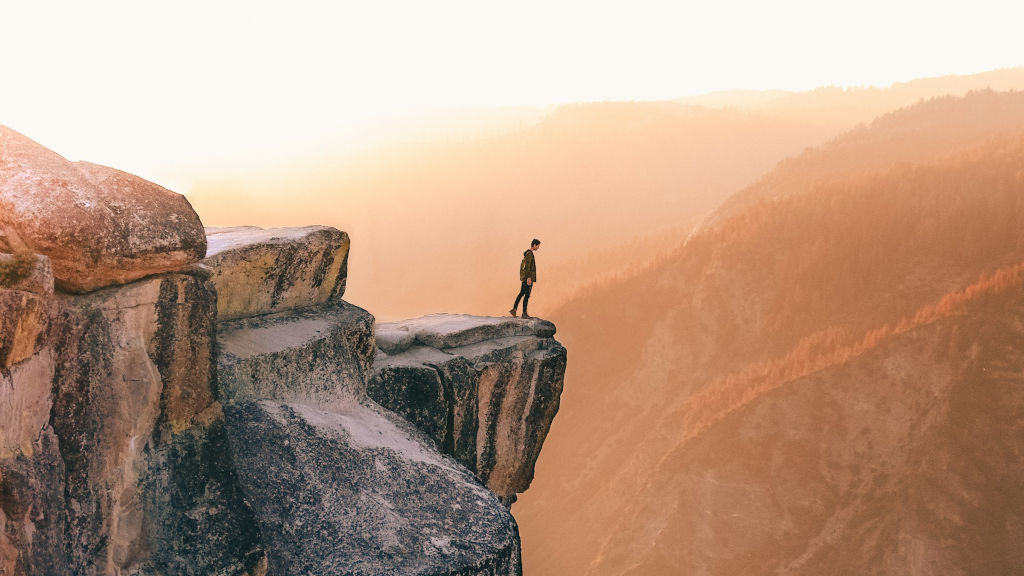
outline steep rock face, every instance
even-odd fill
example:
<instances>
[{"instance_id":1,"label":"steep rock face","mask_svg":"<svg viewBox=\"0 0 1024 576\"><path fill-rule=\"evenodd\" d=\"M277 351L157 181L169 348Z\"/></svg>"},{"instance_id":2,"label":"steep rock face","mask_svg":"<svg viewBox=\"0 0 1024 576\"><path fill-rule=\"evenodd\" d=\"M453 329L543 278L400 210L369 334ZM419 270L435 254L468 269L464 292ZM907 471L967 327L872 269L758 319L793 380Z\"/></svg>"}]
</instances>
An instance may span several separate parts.
<instances>
[{"instance_id":1,"label":"steep rock face","mask_svg":"<svg viewBox=\"0 0 1024 576\"><path fill-rule=\"evenodd\" d=\"M507 505L529 487L542 445L558 408L567 358L566 350L553 337L556 327L548 321L438 314L404 321L377 325L377 341L380 349L367 394L383 406L405 417L432 438L438 447L478 475Z\"/></svg>"},{"instance_id":2,"label":"steep rock face","mask_svg":"<svg viewBox=\"0 0 1024 576\"><path fill-rule=\"evenodd\" d=\"M18 134L0 126L0 304L0 575L116 576L316 574L521 575L521 557L517 524L497 496L415 427L367 398L366 389L376 351L372 315L341 300L346 286L348 235L332 228L210 230L212 255L200 265L208 243L185 198L131 175L98 165L70 162ZM554 326L492 328L483 320L471 328L419 327L424 339L440 346L481 347L481 338L551 336ZM487 384L467 387L476 397L507 396L497 374ZM516 349L533 355L545 346L521 342Z\"/></svg>"},{"instance_id":3,"label":"steep rock face","mask_svg":"<svg viewBox=\"0 0 1024 576\"><path fill-rule=\"evenodd\" d=\"M435 451L413 427L373 404L356 402L325 412L309 406L267 400L229 405L228 419L238 472L254 509L268 549L270 573L285 575L486 575L520 575L519 539L516 525L494 494L484 488L470 472Z\"/></svg>"},{"instance_id":4,"label":"steep rock face","mask_svg":"<svg viewBox=\"0 0 1024 576\"><path fill-rule=\"evenodd\" d=\"M206 239L200 220L184 197L138 177L110 168L82 162L73 163L7 127L0 126L0 252L29 251L44 254L50 258L58 287L66 291L85 292L116 284L123 284L150 275L176 270L203 257L206 250Z\"/></svg>"},{"instance_id":5,"label":"steep rock face","mask_svg":"<svg viewBox=\"0 0 1024 576\"><path fill-rule=\"evenodd\" d=\"M350 241L346 233L323 225L310 227L264 229L253 227L207 228L209 247L204 263L213 269L213 280L217 288L219 319L225 320L281 311L340 300L344 294L347 276L347 264Z\"/></svg>"},{"instance_id":6,"label":"steep rock face","mask_svg":"<svg viewBox=\"0 0 1024 576\"><path fill-rule=\"evenodd\" d=\"M9 367L33 355L39 348L48 323L47 300L53 294L54 282L49 259L43 256L26 253L13 255L0 253L0 369Z\"/></svg>"},{"instance_id":7,"label":"steep rock face","mask_svg":"<svg viewBox=\"0 0 1024 576\"><path fill-rule=\"evenodd\" d=\"M371 314L355 306L341 302L220 323L218 327L220 392L227 416L228 436L243 491L255 514L272 574L335 574L512 575L521 573L518 528L508 511L471 473L441 454L419 430L367 399L365 390L376 348Z\"/></svg>"},{"instance_id":8,"label":"steep rock face","mask_svg":"<svg viewBox=\"0 0 1024 576\"><path fill-rule=\"evenodd\" d=\"M0 542L0 555L5 573L109 575L120 574L217 573L227 567L253 565L250 520L231 470L210 466L212 452L223 451L222 420L213 398L211 365L216 295L207 279L174 273L82 296L56 295L48 302L49 328L44 345L36 354L2 373L2 385L14 402L1 403L4 453L0 455L0 491L3 495L4 538ZM199 541L193 529L198 526L209 528Z\"/></svg>"}]
</instances>

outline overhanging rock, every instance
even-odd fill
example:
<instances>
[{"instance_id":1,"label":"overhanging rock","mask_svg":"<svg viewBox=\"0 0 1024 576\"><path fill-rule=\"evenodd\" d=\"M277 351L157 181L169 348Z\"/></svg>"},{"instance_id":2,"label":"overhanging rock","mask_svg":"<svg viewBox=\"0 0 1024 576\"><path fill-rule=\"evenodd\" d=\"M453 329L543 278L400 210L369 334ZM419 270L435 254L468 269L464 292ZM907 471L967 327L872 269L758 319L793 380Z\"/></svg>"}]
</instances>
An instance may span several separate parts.
<instances>
[{"instance_id":1,"label":"overhanging rock","mask_svg":"<svg viewBox=\"0 0 1024 576\"><path fill-rule=\"evenodd\" d=\"M547 321L446 314L437 314L404 321L378 324L376 331L379 352L367 390L370 397L418 426L444 451L471 470L508 505L532 483L535 463L559 405L567 357L566 349L554 339L555 325Z\"/></svg>"}]
</instances>

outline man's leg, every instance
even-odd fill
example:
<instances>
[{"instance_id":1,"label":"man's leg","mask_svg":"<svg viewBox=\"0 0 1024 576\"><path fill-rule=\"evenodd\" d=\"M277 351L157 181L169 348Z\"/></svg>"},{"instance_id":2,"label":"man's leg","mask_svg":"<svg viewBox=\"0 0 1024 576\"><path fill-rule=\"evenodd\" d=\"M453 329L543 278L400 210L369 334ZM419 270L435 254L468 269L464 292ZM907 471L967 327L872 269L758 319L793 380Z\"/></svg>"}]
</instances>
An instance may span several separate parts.
<instances>
[{"instance_id":1,"label":"man's leg","mask_svg":"<svg viewBox=\"0 0 1024 576\"><path fill-rule=\"evenodd\" d=\"M528 285L524 283L524 287L523 290L525 291L524 295L523 304L523 318L530 318L527 311L529 298L532 292L532 285Z\"/></svg>"},{"instance_id":2,"label":"man's leg","mask_svg":"<svg viewBox=\"0 0 1024 576\"><path fill-rule=\"evenodd\" d=\"M529 287L526 282L522 282L521 290L517 296L515 303L513 307L510 311L510 313L513 317L517 315L516 311L518 308L520 300L524 297L524 294L528 299L528 289ZM526 308L524 302L524 314Z\"/></svg>"}]
</instances>

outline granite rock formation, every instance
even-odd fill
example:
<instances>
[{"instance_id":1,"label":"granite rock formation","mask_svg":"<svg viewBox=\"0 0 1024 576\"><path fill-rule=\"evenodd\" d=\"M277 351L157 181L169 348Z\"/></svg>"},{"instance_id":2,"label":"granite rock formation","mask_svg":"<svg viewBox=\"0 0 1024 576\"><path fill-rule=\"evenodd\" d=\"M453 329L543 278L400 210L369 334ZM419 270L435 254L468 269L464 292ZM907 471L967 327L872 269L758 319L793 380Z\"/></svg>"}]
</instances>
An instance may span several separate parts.
<instances>
[{"instance_id":1,"label":"granite rock formation","mask_svg":"<svg viewBox=\"0 0 1024 576\"><path fill-rule=\"evenodd\" d=\"M114 169L83 162L71 162L7 127L0 126L0 252L34 252L50 257L57 285L64 291L82 293L117 284L124 284L146 276L175 270L204 257L206 250L206 238L200 220L184 197L138 177Z\"/></svg>"},{"instance_id":2,"label":"granite rock formation","mask_svg":"<svg viewBox=\"0 0 1024 576\"><path fill-rule=\"evenodd\" d=\"M0 254L0 368L6 368L33 355L40 348L40 337L44 334L48 321L46 310L46 301L53 294L54 282L48 257L27 253L12 254Z\"/></svg>"},{"instance_id":3,"label":"granite rock formation","mask_svg":"<svg viewBox=\"0 0 1024 576\"><path fill-rule=\"evenodd\" d=\"M540 319L487 318L449 314L437 314L404 321L378 324L376 335L380 350L368 388L369 395L381 405L405 417L433 439L437 447L477 474L509 506L531 483L537 458L559 404L567 358L566 350L554 339L555 325Z\"/></svg>"},{"instance_id":4,"label":"granite rock formation","mask_svg":"<svg viewBox=\"0 0 1024 576\"><path fill-rule=\"evenodd\" d=\"M345 408L336 403L330 412L307 405L264 400L237 403L227 409L236 469L253 507L268 550L271 573L284 575L383 574L450 575L512 575L522 573L517 526L495 495L482 486L469 471L438 453L417 429L372 403L353 402Z\"/></svg>"},{"instance_id":5,"label":"granite rock formation","mask_svg":"<svg viewBox=\"0 0 1024 576\"><path fill-rule=\"evenodd\" d=\"M222 321L218 327L219 392L227 413L228 436L243 491L255 515L266 551L270 573L303 575L354 574L519 574L521 565L517 525L497 497L464 468L442 454L419 429L376 404L365 395L376 349L372 315L344 300L258 316Z\"/></svg>"},{"instance_id":6,"label":"granite rock formation","mask_svg":"<svg viewBox=\"0 0 1024 576\"><path fill-rule=\"evenodd\" d=\"M198 265L207 241L190 239L194 226L172 194L128 174L97 166L70 162L5 128L0 133L0 249L19 252L0 256L0 576L86 576L408 574L427 576L521 575L519 527L500 498L480 481L540 449L535 439L507 445L487 437L500 465L470 470L437 448L437 437L376 404L366 393L376 362L389 358L378 350L372 314L342 300L347 271L348 236L324 227L275 230L211 229L212 255ZM466 383L452 382L485 416L464 426L523 436L510 419L534 404L510 399L549 395L530 414L554 417L565 352L553 341L554 325L462 318L456 331L433 320L409 322L424 341L464 355ZM52 224L55 199L79 204L46 243L32 235ZM524 366L552 380L542 382L517 374ZM443 420L469 407L440 405ZM475 449L468 438L457 445L468 454ZM551 420L534 422L544 435ZM74 261L76 251L90 256Z\"/></svg>"},{"instance_id":7,"label":"granite rock formation","mask_svg":"<svg viewBox=\"0 0 1024 576\"><path fill-rule=\"evenodd\" d=\"M223 420L213 396L213 352L216 296L208 279L184 274L169 274L83 295L56 294L44 302L48 323L38 352L0 373L0 386L6 401L0 403L0 486L5 524L0 544L0 574L128 574L204 573L230 565L247 568L259 560L246 557L257 546L231 468L210 466L212 453L224 453ZM207 528L201 539L195 532L197 525ZM231 548L217 543L226 540L236 543Z\"/></svg>"},{"instance_id":8,"label":"granite rock formation","mask_svg":"<svg viewBox=\"0 0 1024 576\"><path fill-rule=\"evenodd\" d=\"M218 290L218 313L221 320L252 316L340 300L344 294L347 277L347 265L350 242L348 235L336 229L322 226L311 226L302 228L264 229L255 227L207 228L209 245L205 262L213 271L213 280Z\"/></svg>"}]
</instances>

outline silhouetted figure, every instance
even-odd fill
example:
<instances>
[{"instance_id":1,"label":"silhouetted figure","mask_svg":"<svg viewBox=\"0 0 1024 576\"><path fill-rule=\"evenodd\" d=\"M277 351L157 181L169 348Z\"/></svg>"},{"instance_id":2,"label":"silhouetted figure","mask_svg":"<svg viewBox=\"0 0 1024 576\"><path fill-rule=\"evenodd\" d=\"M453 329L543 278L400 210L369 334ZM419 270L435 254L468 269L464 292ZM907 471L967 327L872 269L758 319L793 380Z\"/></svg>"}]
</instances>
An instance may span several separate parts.
<instances>
[{"instance_id":1,"label":"silhouetted figure","mask_svg":"<svg viewBox=\"0 0 1024 576\"><path fill-rule=\"evenodd\" d=\"M537 239L533 239L529 250L525 251L523 257L520 268L521 289L516 299L513 307L509 312L513 317L517 317L517 309L521 298L523 303L523 311L522 318L531 318L527 311L528 303L532 289L532 285L536 282L536 265L534 256L534 252L539 249L541 242Z\"/></svg>"}]
</instances>

